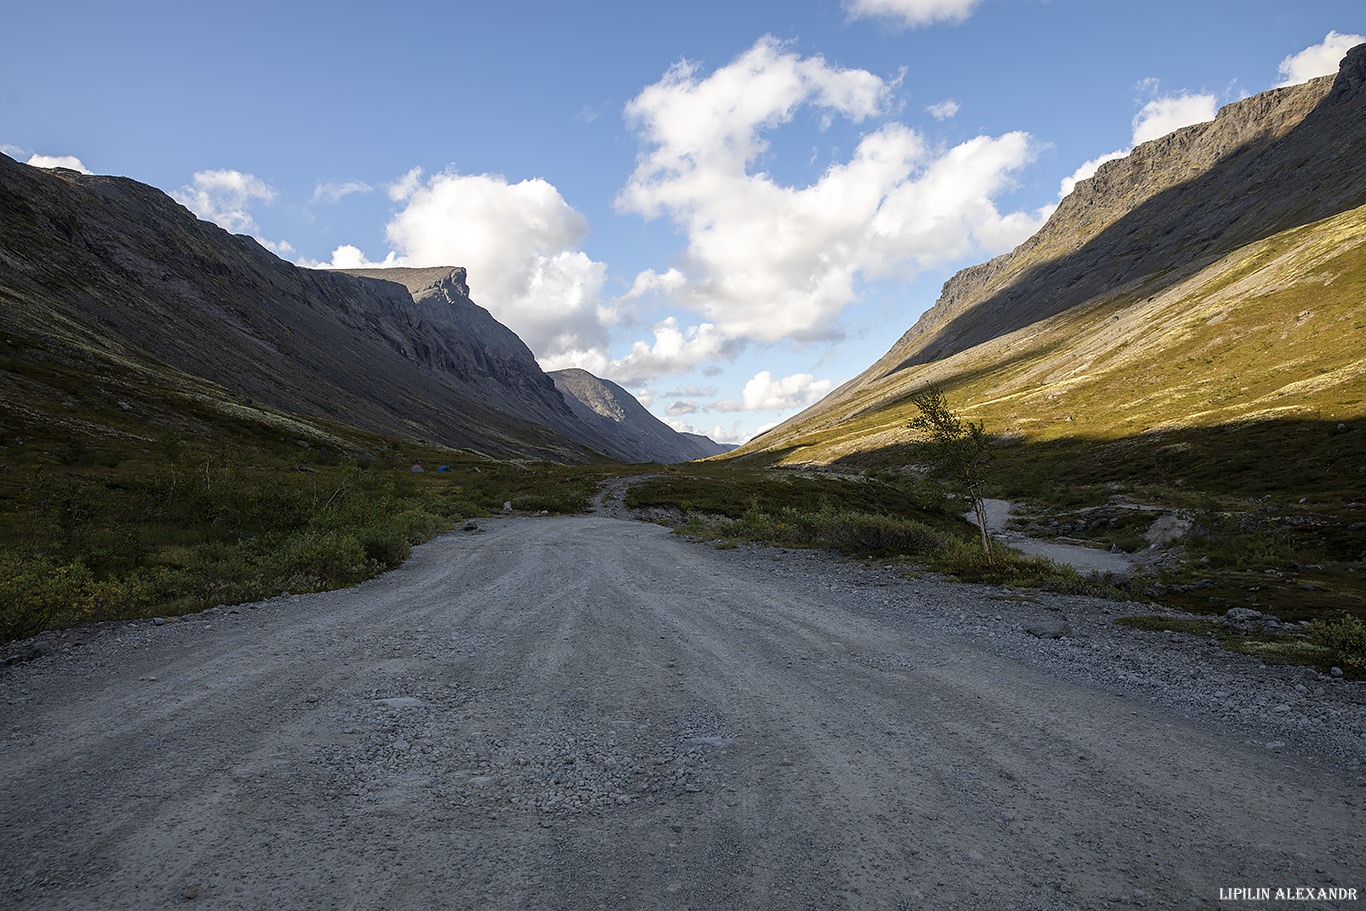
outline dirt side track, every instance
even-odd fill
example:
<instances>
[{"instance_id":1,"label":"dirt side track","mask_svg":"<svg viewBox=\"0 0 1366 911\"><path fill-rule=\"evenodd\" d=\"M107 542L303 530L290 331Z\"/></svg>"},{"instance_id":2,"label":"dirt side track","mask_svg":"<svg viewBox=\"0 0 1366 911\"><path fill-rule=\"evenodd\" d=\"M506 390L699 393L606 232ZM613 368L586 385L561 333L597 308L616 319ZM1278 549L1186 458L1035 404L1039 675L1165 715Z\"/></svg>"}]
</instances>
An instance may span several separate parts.
<instances>
[{"instance_id":1,"label":"dirt side track","mask_svg":"<svg viewBox=\"0 0 1366 911\"><path fill-rule=\"evenodd\" d=\"M1355 887L1363 900L1361 685L1329 680L1321 715L1301 707L1259 714L1260 687L1293 703L1295 675L1197 643L1158 652L1151 636L1111 626L1104 602L1027 603L991 590L861 568L817 554L701 547L655 526L601 516L489 521L478 534L451 534L418 548L404 568L348 591L288 598L165 624L114 624L72 635L53 655L9 668L0 681L0 908L557 908L1056 908L1220 906L1220 888ZM1077 635L1057 642L1031 638L1020 623L1063 606ZM1299 902L1294 907L1353 907L1355 902Z\"/></svg>"}]
</instances>

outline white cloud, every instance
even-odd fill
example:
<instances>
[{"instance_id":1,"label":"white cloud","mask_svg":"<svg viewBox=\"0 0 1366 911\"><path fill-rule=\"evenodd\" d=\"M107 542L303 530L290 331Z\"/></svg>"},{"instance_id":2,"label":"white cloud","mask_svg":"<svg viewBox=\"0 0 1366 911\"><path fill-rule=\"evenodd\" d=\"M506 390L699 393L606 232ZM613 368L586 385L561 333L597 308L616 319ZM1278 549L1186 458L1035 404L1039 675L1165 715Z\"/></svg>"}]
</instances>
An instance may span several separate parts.
<instances>
[{"instance_id":1,"label":"white cloud","mask_svg":"<svg viewBox=\"0 0 1366 911\"><path fill-rule=\"evenodd\" d=\"M419 188L423 171L421 167L413 167L405 175L386 187L386 191L389 197L396 202L405 200L412 196Z\"/></svg>"},{"instance_id":2,"label":"white cloud","mask_svg":"<svg viewBox=\"0 0 1366 911\"><path fill-rule=\"evenodd\" d=\"M1341 34L1330 30L1322 43L1311 46L1296 54L1288 56L1280 63L1278 69L1283 78L1277 87L1301 83L1316 77L1336 73L1346 52L1357 45L1366 42L1366 37L1354 34Z\"/></svg>"},{"instance_id":3,"label":"white cloud","mask_svg":"<svg viewBox=\"0 0 1366 911\"><path fill-rule=\"evenodd\" d=\"M742 422L738 420L728 426L723 426L718 423L709 431L695 431L689 427L686 432L700 432L709 437L716 442L726 444L741 444L750 439L751 435L744 432L741 426Z\"/></svg>"},{"instance_id":4,"label":"white cloud","mask_svg":"<svg viewBox=\"0 0 1366 911\"><path fill-rule=\"evenodd\" d=\"M334 250L330 261L324 262L301 259L297 265L309 268L359 269L378 268L385 268L406 265L392 250L383 261L371 262L362 251L353 245L340 245Z\"/></svg>"},{"instance_id":5,"label":"white cloud","mask_svg":"<svg viewBox=\"0 0 1366 911\"><path fill-rule=\"evenodd\" d=\"M538 178L512 184L499 175L436 174L425 180L417 168L389 187L390 196L405 205L388 224L385 233L395 249L396 260L407 266L466 266L472 297L523 339L548 369L601 362L614 312L600 300L606 267L576 248L588 231L584 216L569 206L554 186ZM593 355L587 363L574 363L572 356Z\"/></svg>"},{"instance_id":6,"label":"white cloud","mask_svg":"<svg viewBox=\"0 0 1366 911\"><path fill-rule=\"evenodd\" d=\"M318 182L312 198L312 202L324 201L330 203L337 203L346 196L357 193L365 194L373 192L374 188L363 182L355 180L350 180L342 182Z\"/></svg>"},{"instance_id":7,"label":"white cloud","mask_svg":"<svg viewBox=\"0 0 1366 911\"><path fill-rule=\"evenodd\" d=\"M937 119L941 121L954 117L960 110L960 104L954 100L950 98L936 104L928 106L925 110Z\"/></svg>"},{"instance_id":8,"label":"white cloud","mask_svg":"<svg viewBox=\"0 0 1366 911\"><path fill-rule=\"evenodd\" d=\"M253 175L233 170L207 170L194 173L191 184L169 194L201 218L215 223L233 233L256 234L257 226L247 207L256 199L268 205L276 199L278 191Z\"/></svg>"},{"instance_id":9,"label":"white cloud","mask_svg":"<svg viewBox=\"0 0 1366 911\"><path fill-rule=\"evenodd\" d=\"M663 394L666 397L677 397L682 398L711 397L716 395L717 391L716 387L704 387L693 384L681 385L674 390Z\"/></svg>"},{"instance_id":10,"label":"white cloud","mask_svg":"<svg viewBox=\"0 0 1366 911\"><path fill-rule=\"evenodd\" d=\"M764 133L785 123L804 105L857 123L886 111L894 85L865 71L833 68L822 57L802 58L767 36L730 64L705 77L697 65L684 61L626 105L626 116L645 144L635 170L617 200L617 209L651 218L666 216L687 234L687 250L680 270L687 280L671 290L672 301L698 313L727 339L800 340L838 338L840 312L857 298L859 280L909 274L972 254L1003 252L1029 236L1041 222L1026 214L1001 215L991 200L1011 186L1011 174L1033 158L1033 145L1026 133L976 138L951 149L933 148L920 134L891 122L863 136L849 161L832 164L814 185L786 186L751 168L769 148Z\"/></svg>"},{"instance_id":11,"label":"white cloud","mask_svg":"<svg viewBox=\"0 0 1366 911\"><path fill-rule=\"evenodd\" d=\"M939 21L960 22L969 17L981 0L846 0L845 5L851 18L870 17L880 17L890 19L904 26L915 27Z\"/></svg>"},{"instance_id":12,"label":"white cloud","mask_svg":"<svg viewBox=\"0 0 1366 911\"><path fill-rule=\"evenodd\" d=\"M814 404L834 387L831 380L816 380L811 374L796 374L776 380L769 371L761 371L745 384L740 400L724 400L709 406L704 410L739 411L770 410L782 411Z\"/></svg>"},{"instance_id":13,"label":"white cloud","mask_svg":"<svg viewBox=\"0 0 1366 911\"><path fill-rule=\"evenodd\" d=\"M254 238L266 248L281 258L287 258L293 256L296 252L292 245L286 241L273 242L260 237Z\"/></svg>"},{"instance_id":14,"label":"white cloud","mask_svg":"<svg viewBox=\"0 0 1366 911\"><path fill-rule=\"evenodd\" d=\"M635 300L652 293L666 293L674 292L681 288L687 282L685 276L675 268L671 268L662 275L649 268L637 274L630 290L622 296L622 300Z\"/></svg>"},{"instance_id":15,"label":"white cloud","mask_svg":"<svg viewBox=\"0 0 1366 911\"><path fill-rule=\"evenodd\" d=\"M684 373L706 362L733 358L739 349L739 345L719 332L713 324L703 323L693 327L681 328L676 317L670 316L653 327L654 342L636 341L624 357L602 365L598 374L626 386L641 384L657 376Z\"/></svg>"},{"instance_id":16,"label":"white cloud","mask_svg":"<svg viewBox=\"0 0 1366 911\"><path fill-rule=\"evenodd\" d=\"M1217 112L1217 100L1213 94L1183 94L1156 98L1148 102L1133 119L1133 146L1162 137L1180 128L1213 120Z\"/></svg>"},{"instance_id":17,"label":"white cloud","mask_svg":"<svg viewBox=\"0 0 1366 911\"><path fill-rule=\"evenodd\" d=\"M48 169L55 168L65 168L77 171L83 174L93 174L76 156L48 156L35 153L28 158L26 163L31 166Z\"/></svg>"},{"instance_id":18,"label":"white cloud","mask_svg":"<svg viewBox=\"0 0 1366 911\"><path fill-rule=\"evenodd\" d=\"M717 443L739 445L751 439L753 435L746 432L742 429L742 421L738 420L728 426L716 425L709 431L700 429L684 421L666 419L665 423L678 432L700 434L710 438ZM776 426L776 422L765 425L762 429L766 429Z\"/></svg>"},{"instance_id":19,"label":"white cloud","mask_svg":"<svg viewBox=\"0 0 1366 911\"><path fill-rule=\"evenodd\" d=\"M1076 184L1093 176L1101 165L1109 161L1116 160L1125 157L1129 150L1112 152L1086 162L1082 165L1071 175L1060 182L1059 198L1065 197L1072 192Z\"/></svg>"},{"instance_id":20,"label":"white cloud","mask_svg":"<svg viewBox=\"0 0 1366 911\"><path fill-rule=\"evenodd\" d=\"M676 400L669 405L666 409L666 414L672 417L686 414L697 413L701 408L697 402L689 400Z\"/></svg>"}]
</instances>

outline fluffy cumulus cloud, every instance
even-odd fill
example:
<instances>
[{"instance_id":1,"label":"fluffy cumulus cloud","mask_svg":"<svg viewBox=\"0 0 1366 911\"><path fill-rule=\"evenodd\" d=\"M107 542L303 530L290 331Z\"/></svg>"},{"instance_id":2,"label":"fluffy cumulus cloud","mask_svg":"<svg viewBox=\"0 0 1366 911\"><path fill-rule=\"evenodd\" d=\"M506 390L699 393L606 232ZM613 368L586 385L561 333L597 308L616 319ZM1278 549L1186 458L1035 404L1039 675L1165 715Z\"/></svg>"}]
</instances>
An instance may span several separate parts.
<instances>
[{"instance_id":1,"label":"fluffy cumulus cloud","mask_svg":"<svg viewBox=\"0 0 1366 911\"><path fill-rule=\"evenodd\" d=\"M1322 43L1311 46L1296 54L1287 57L1278 65L1282 80L1277 86L1286 86L1300 83L1319 76L1336 73L1343 57L1350 48L1366 42L1366 37L1354 34L1341 34L1330 30Z\"/></svg>"},{"instance_id":2,"label":"fluffy cumulus cloud","mask_svg":"<svg viewBox=\"0 0 1366 911\"><path fill-rule=\"evenodd\" d=\"M265 182L251 174L229 169L199 171L193 175L191 183L169 194L200 218L213 222L233 233L255 234L258 228L248 208L255 202L270 204L277 198L277 191Z\"/></svg>"},{"instance_id":3,"label":"fluffy cumulus cloud","mask_svg":"<svg viewBox=\"0 0 1366 911\"><path fill-rule=\"evenodd\" d=\"M704 410L739 411L783 411L807 406L816 402L831 390L833 383L829 380L816 380L811 374L796 374L779 379L774 378L770 371L761 371L745 384L740 400L724 400L709 406Z\"/></svg>"},{"instance_id":4,"label":"fluffy cumulus cloud","mask_svg":"<svg viewBox=\"0 0 1366 911\"><path fill-rule=\"evenodd\" d=\"M64 168L77 171L83 174L93 174L77 156L48 156L35 153L28 158L26 163L35 167L51 169L56 168Z\"/></svg>"},{"instance_id":5,"label":"fluffy cumulus cloud","mask_svg":"<svg viewBox=\"0 0 1366 911\"><path fill-rule=\"evenodd\" d=\"M615 202L619 211L670 219L688 238L678 278L666 289L674 302L698 314L724 338L771 342L783 339L806 341L839 337L839 313L857 298L860 280L903 276L971 254L1002 252L1027 237L1040 224L1035 217L1000 214L992 199L1012 186L1012 174L1033 159L1034 148L1026 133L976 138L952 148L938 148L904 125L889 122L863 135L848 161L834 163L809 186L784 186L753 166L768 150L765 133L791 120L803 106L859 123L887 112L894 84L865 71L833 67L820 57L803 58L768 36L731 63L708 75L684 60L626 105L627 119L643 141L637 167Z\"/></svg>"},{"instance_id":6,"label":"fluffy cumulus cloud","mask_svg":"<svg viewBox=\"0 0 1366 911\"><path fill-rule=\"evenodd\" d=\"M621 300L636 300L654 294L666 294L679 290L686 282L685 276L675 268L671 268L665 274L658 274L651 268L638 273L631 287L626 294L622 296Z\"/></svg>"},{"instance_id":7,"label":"fluffy cumulus cloud","mask_svg":"<svg viewBox=\"0 0 1366 911\"><path fill-rule=\"evenodd\" d=\"M384 268L404 265L395 252L390 251L384 260L377 262L370 261L362 251L353 245L346 244L338 247L333 251L330 262L323 263L309 260L303 260L298 264L312 268L359 269L374 268Z\"/></svg>"},{"instance_id":8,"label":"fluffy cumulus cloud","mask_svg":"<svg viewBox=\"0 0 1366 911\"><path fill-rule=\"evenodd\" d=\"M540 178L511 183L499 175L435 174L426 179L416 168L388 188L390 197L403 205L386 227L386 235L394 249L381 265L433 266L446 265L466 266L472 297L518 334L549 369L565 366L598 366L603 362L613 313L601 300L606 267L577 249L588 229L584 217L567 203L555 187ZM333 252L334 265L344 251L347 259L364 256L352 246Z\"/></svg>"},{"instance_id":9,"label":"fluffy cumulus cloud","mask_svg":"<svg viewBox=\"0 0 1366 911\"><path fill-rule=\"evenodd\" d=\"M938 120L943 121L956 116L960 109L959 103L952 99L947 99L936 104L928 106L925 110Z\"/></svg>"},{"instance_id":10,"label":"fluffy cumulus cloud","mask_svg":"<svg viewBox=\"0 0 1366 911\"><path fill-rule=\"evenodd\" d=\"M229 169L195 172L191 183L169 194L200 218L213 222L232 233L250 235L269 250L283 257L294 256L294 248L286 241L269 241L260 235L258 226L249 210L254 203L269 205L276 200L278 193L275 188L251 174Z\"/></svg>"},{"instance_id":11,"label":"fluffy cumulus cloud","mask_svg":"<svg viewBox=\"0 0 1366 911\"><path fill-rule=\"evenodd\" d=\"M1156 98L1148 102L1133 119L1133 146L1159 138L1185 126L1211 121L1215 118L1218 106L1216 97L1212 94L1184 94Z\"/></svg>"},{"instance_id":12,"label":"fluffy cumulus cloud","mask_svg":"<svg viewBox=\"0 0 1366 911\"><path fill-rule=\"evenodd\" d=\"M654 377L685 373L709 362L733 359L741 344L720 332L714 324L704 322L696 326L681 327L677 317L671 316L653 326L653 341L636 341L624 357L608 362L605 358L599 363L584 368L627 386L647 383Z\"/></svg>"},{"instance_id":13,"label":"fluffy cumulus cloud","mask_svg":"<svg viewBox=\"0 0 1366 911\"><path fill-rule=\"evenodd\" d=\"M846 0L844 5L851 18L874 17L886 19L903 26L916 27L941 21L960 22L969 17L981 0Z\"/></svg>"}]
</instances>

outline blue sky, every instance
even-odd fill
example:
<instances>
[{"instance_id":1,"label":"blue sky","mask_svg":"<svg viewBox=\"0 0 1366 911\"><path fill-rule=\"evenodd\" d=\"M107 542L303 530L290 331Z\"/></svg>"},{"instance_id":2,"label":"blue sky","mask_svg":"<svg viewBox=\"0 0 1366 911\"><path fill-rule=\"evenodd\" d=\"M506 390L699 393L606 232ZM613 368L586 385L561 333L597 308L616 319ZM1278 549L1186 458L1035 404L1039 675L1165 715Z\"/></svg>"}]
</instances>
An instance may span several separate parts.
<instances>
[{"instance_id":1,"label":"blue sky","mask_svg":"<svg viewBox=\"0 0 1366 911\"><path fill-rule=\"evenodd\" d=\"M17 5L0 37L0 149L18 160L128 176L166 190L197 213L303 264L466 265L474 299L523 336L547 369L578 365L619 382L671 423L737 442L792 414L871 364L932 304L950 274L1012 248L1040 226L1069 180L1144 140L1209 117L1224 103L1329 70L1366 29L1360 0L1111 3L1094 0L803 0L661 4L630 2L109 4Z\"/></svg>"}]
</instances>

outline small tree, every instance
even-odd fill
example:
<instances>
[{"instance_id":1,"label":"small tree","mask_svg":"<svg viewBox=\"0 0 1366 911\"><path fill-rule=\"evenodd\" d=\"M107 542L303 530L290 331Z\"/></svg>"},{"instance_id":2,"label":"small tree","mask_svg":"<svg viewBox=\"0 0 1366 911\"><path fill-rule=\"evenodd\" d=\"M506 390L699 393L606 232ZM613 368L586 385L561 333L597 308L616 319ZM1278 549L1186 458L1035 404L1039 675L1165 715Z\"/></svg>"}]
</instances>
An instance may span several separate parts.
<instances>
[{"instance_id":1,"label":"small tree","mask_svg":"<svg viewBox=\"0 0 1366 911\"><path fill-rule=\"evenodd\" d=\"M941 388L931 385L912 396L911 401L921 414L909 422L910 428L926 432L929 437L931 458L941 472L949 477L970 500L978 521L984 551L988 564L995 565L995 560L988 528L983 489L986 479L986 470L990 462L992 441L985 431L983 423L965 422L950 408Z\"/></svg>"}]
</instances>

